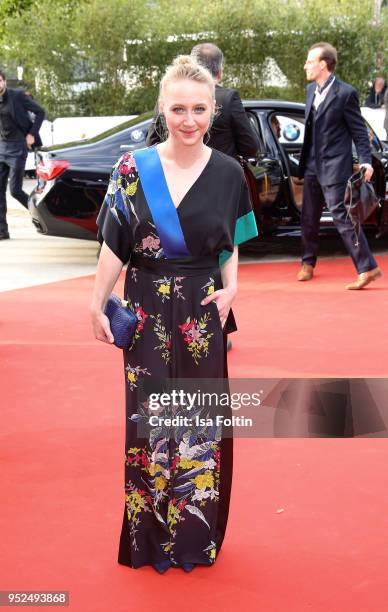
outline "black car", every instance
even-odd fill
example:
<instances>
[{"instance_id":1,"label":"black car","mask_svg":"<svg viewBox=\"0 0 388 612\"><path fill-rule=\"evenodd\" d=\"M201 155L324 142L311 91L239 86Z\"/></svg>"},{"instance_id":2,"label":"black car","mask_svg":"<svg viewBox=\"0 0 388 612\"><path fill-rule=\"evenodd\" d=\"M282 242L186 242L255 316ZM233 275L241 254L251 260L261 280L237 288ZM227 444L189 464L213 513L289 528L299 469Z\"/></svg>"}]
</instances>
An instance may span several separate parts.
<instances>
[{"instance_id":1,"label":"black car","mask_svg":"<svg viewBox=\"0 0 388 612\"><path fill-rule=\"evenodd\" d=\"M33 222L39 232L51 235L89 239L96 239L96 219L106 191L112 166L125 151L144 147L146 137L152 114L148 113L120 125L89 140L44 148L37 153L37 170L38 182L29 199L29 208ZM260 137L260 149L256 157L242 160L251 193L254 210L261 236L291 236L300 232L300 216L303 188L303 181L298 179L298 163L304 136L304 104L274 100L244 101L245 108L253 127ZM374 186L382 204L378 211L369 218L365 224L381 236L388 228L388 204L385 200L386 184L388 176L388 152L371 128L367 126L373 152ZM329 212L324 210L321 220L321 231L331 233L334 224ZM354 165L358 161L354 152Z\"/></svg>"}]
</instances>

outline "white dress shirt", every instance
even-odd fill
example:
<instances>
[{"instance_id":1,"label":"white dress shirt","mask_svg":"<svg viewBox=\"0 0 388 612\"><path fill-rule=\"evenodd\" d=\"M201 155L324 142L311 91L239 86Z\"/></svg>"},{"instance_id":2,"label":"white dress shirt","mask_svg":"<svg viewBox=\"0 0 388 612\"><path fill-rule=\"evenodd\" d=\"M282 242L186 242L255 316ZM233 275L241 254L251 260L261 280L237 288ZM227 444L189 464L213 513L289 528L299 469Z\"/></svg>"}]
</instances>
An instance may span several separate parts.
<instances>
[{"instance_id":1,"label":"white dress shirt","mask_svg":"<svg viewBox=\"0 0 388 612\"><path fill-rule=\"evenodd\" d=\"M315 95L313 103L315 109L316 111L325 99L327 95L335 80L335 76L327 87L320 93L317 85L315 92Z\"/></svg>"}]
</instances>

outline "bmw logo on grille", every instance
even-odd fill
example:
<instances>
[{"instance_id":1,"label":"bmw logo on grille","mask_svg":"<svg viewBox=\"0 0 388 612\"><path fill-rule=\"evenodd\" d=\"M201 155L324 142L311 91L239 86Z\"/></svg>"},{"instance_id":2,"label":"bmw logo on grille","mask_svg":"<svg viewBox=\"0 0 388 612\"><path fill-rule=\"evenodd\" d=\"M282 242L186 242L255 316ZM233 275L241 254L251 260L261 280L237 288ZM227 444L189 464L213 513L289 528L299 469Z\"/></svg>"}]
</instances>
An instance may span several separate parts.
<instances>
[{"instance_id":1,"label":"bmw logo on grille","mask_svg":"<svg viewBox=\"0 0 388 612\"><path fill-rule=\"evenodd\" d=\"M130 134L130 137L132 141L139 142L145 139L145 135L142 130L138 129L134 129Z\"/></svg>"},{"instance_id":2,"label":"bmw logo on grille","mask_svg":"<svg viewBox=\"0 0 388 612\"><path fill-rule=\"evenodd\" d=\"M283 135L286 140L290 142L296 141L299 137L300 135L300 130L298 126L294 124L287 124L283 130Z\"/></svg>"}]
</instances>

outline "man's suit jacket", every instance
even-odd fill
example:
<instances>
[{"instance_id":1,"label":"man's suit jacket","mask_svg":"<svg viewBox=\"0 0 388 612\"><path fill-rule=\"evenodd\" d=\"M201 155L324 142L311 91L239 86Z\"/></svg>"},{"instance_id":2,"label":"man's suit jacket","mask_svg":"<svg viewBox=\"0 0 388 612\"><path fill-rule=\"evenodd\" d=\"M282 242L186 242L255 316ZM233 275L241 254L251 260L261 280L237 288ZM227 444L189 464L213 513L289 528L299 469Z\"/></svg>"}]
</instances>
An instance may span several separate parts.
<instances>
[{"instance_id":1,"label":"man's suit jacket","mask_svg":"<svg viewBox=\"0 0 388 612\"><path fill-rule=\"evenodd\" d=\"M388 138L388 86L384 96L384 103L385 109L384 128L386 130L386 134Z\"/></svg>"},{"instance_id":2,"label":"man's suit jacket","mask_svg":"<svg viewBox=\"0 0 388 612\"><path fill-rule=\"evenodd\" d=\"M335 78L326 97L317 109L314 123L311 111L316 87L315 83L310 84L307 89L305 116L306 120L305 136L300 158L299 173L302 178L304 174L312 137L312 132L314 128L314 148L317 176L321 185L331 185L346 182L352 173L352 140L355 144L360 163L372 163L371 148L365 123L361 114L357 92L353 87Z\"/></svg>"},{"instance_id":3,"label":"man's suit jacket","mask_svg":"<svg viewBox=\"0 0 388 612\"><path fill-rule=\"evenodd\" d=\"M7 88L8 96L12 118L20 129L24 135L30 134L34 136L35 139L34 148L42 145L39 133L45 114L43 108L41 107L21 90ZM33 113L35 117L33 122L28 112Z\"/></svg>"},{"instance_id":4,"label":"man's suit jacket","mask_svg":"<svg viewBox=\"0 0 388 612\"><path fill-rule=\"evenodd\" d=\"M233 157L238 155L247 156L255 156L259 148L260 144L259 137L255 133L250 123L241 101L239 94L236 90L225 88L216 84L215 92L216 104L219 109L210 131L210 139L207 145ZM161 126L159 121L156 117L151 125L147 137L147 145L150 146L159 143L162 132Z\"/></svg>"}]
</instances>

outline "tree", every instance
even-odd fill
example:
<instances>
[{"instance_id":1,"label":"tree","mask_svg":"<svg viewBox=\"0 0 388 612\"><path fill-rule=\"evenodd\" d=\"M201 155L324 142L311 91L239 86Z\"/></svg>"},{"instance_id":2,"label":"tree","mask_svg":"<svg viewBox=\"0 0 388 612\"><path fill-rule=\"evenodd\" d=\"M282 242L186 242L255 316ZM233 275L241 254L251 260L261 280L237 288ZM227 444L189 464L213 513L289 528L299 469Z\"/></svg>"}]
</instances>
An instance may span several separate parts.
<instances>
[{"instance_id":1,"label":"tree","mask_svg":"<svg viewBox=\"0 0 388 612\"><path fill-rule=\"evenodd\" d=\"M178 11L174 0L55 0L30 1L17 17L8 11L3 39L3 54L7 60L23 66L26 85L34 91L51 116L71 114L129 114L153 108L158 92L158 85L165 68L178 53L189 53L195 43L211 40L222 48L225 56L224 84L239 88L243 97L261 97L272 96L300 100L304 99L305 79L303 67L309 45L321 40L327 40L336 46L339 52L338 75L355 85L363 96L374 70L377 52L383 55L388 21L386 8L382 8L380 25L374 21L375 0L367 0L354 10L354 0L326 0L324 4L315 0L273 0L269 11L268 0L214 0L206 3L196 0L180 4ZM268 58L273 58L287 78L288 87L268 87L267 82Z\"/></svg>"},{"instance_id":2,"label":"tree","mask_svg":"<svg viewBox=\"0 0 388 612\"><path fill-rule=\"evenodd\" d=\"M23 12L31 7L33 0L1 0L0 7L0 45L5 35L6 25L7 19L11 17L20 16Z\"/></svg>"}]
</instances>

